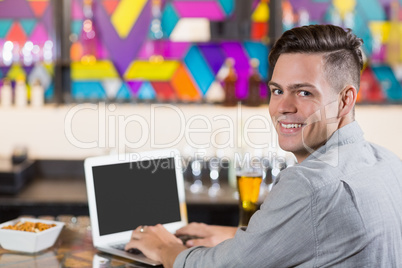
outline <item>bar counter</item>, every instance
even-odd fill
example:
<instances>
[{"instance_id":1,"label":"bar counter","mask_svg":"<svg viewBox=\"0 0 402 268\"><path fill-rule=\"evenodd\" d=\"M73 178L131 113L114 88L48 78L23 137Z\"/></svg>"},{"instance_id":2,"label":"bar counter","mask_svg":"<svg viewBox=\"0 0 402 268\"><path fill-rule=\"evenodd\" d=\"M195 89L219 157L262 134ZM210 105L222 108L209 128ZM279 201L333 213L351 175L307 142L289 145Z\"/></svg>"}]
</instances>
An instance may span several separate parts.
<instances>
[{"instance_id":1,"label":"bar counter","mask_svg":"<svg viewBox=\"0 0 402 268\"><path fill-rule=\"evenodd\" d=\"M62 221L66 223L59 237L53 246L40 252L33 254L21 253L0 248L0 266L15 267L112 267L151 267L140 263L101 252L93 247L91 233L85 181L82 168L82 161L36 161L34 175L17 194L0 194L0 217L2 222L23 216ZM191 193L188 186L190 182L186 180L186 199L189 222L196 221L212 224L237 226L238 220L238 202L236 198L236 190L225 182L222 182L222 193L214 197L210 197L206 191L196 194Z\"/></svg>"},{"instance_id":2,"label":"bar counter","mask_svg":"<svg viewBox=\"0 0 402 268\"><path fill-rule=\"evenodd\" d=\"M88 267L94 268L115 267L150 267L150 266L116 256L100 252L93 247L91 235L91 229L88 224L82 224L67 222L53 246L40 252L32 254L6 250L0 247L0 266L5 266L10 268L25 267L77 267L81 268ZM83 217L85 223L89 221L88 216Z\"/></svg>"}]
</instances>

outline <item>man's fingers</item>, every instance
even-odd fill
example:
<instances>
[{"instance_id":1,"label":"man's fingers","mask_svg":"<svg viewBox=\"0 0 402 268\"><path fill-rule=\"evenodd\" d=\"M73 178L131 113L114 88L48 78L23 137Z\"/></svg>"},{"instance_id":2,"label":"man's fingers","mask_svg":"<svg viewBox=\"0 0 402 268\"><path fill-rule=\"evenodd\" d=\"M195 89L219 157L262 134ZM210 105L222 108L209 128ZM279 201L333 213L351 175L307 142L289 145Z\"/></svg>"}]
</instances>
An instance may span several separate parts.
<instances>
[{"instance_id":1,"label":"man's fingers","mask_svg":"<svg viewBox=\"0 0 402 268\"><path fill-rule=\"evenodd\" d=\"M186 227L183 227L177 230L176 233L178 235L193 235L191 234L195 231L194 228L188 226L184 226Z\"/></svg>"},{"instance_id":2,"label":"man's fingers","mask_svg":"<svg viewBox=\"0 0 402 268\"><path fill-rule=\"evenodd\" d=\"M200 246L211 247L212 245L210 239L206 238L208 239L192 239L187 241L186 244L187 247L191 247Z\"/></svg>"},{"instance_id":3,"label":"man's fingers","mask_svg":"<svg viewBox=\"0 0 402 268\"><path fill-rule=\"evenodd\" d=\"M125 246L125 250L128 250L132 248L137 248L138 244L138 240L135 240L133 239L129 241Z\"/></svg>"},{"instance_id":4,"label":"man's fingers","mask_svg":"<svg viewBox=\"0 0 402 268\"><path fill-rule=\"evenodd\" d=\"M189 235L202 237L206 236L205 231L205 226L207 225L200 223L191 223L177 230L176 233L178 235Z\"/></svg>"},{"instance_id":5,"label":"man's fingers","mask_svg":"<svg viewBox=\"0 0 402 268\"><path fill-rule=\"evenodd\" d=\"M131 248L136 248L136 246L138 243L138 241L145 233L146 228L149 228L146 226L139 226L134 230L132 231L131 240L126 244L125 249L126 250L130 249Z\"/></svg>"},{"instance_id":6,"label":"man's fingers","mask_svg":"<svg viewBox=\"0 0 402 268\"><path fill-rule=\"evenodd\" d=\"M190 233L192 228L190 228L187 226L181 228L177 230L176 229L176 234L179 235L185 234L189 234L189 231Z\"/></svg>"}]
</instances>

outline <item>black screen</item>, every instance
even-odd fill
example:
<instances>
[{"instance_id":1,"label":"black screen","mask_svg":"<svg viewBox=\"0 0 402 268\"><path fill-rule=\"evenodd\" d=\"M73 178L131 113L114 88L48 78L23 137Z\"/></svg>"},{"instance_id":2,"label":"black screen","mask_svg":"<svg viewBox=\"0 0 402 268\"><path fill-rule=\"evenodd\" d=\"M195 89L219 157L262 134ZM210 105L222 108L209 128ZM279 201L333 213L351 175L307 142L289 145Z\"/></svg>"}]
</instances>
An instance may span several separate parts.
<instances>
[{"instance_id":1,"label":"black screen","mask_svg":"<svg viewBox=\"0 0 402 268\"><path fill-rule=\"evenodd\" d=\"M175 169L174 162L174 158L168 158L164 159L160 159L93 167L93 172L99 227L100 236L118 232L132 230L141 225L152 225L180 221L180 212Z\"/></svg>"}]
</instances>

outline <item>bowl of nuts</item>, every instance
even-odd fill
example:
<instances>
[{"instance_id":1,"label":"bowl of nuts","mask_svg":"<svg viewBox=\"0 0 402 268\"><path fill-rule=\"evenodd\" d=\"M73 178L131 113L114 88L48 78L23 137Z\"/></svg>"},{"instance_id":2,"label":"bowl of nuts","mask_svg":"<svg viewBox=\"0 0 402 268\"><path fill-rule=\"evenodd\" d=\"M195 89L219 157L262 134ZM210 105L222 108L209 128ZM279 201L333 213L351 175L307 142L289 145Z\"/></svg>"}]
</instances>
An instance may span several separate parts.
<instances>
[{"instance_id":1,"label":"bowl of nuts","mask_svg":"<svg viewBox=\"0 0 402 268\"><path fill-rule=\"evenodd\" d=\"M1 224L0 225L0 244L4 249L29 253L35 253L53 246L61 231L65 223L62 222L30 218L18 218Z\"/></svg>"}]
</instances>

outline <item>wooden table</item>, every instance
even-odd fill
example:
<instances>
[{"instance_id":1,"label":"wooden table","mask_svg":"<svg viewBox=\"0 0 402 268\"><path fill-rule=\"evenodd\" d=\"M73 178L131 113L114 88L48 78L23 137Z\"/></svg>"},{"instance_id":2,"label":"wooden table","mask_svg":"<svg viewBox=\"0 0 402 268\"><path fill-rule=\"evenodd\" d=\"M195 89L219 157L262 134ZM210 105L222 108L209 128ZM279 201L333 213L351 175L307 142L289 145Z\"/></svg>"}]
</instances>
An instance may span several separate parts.
<instances>
[{"instance_id":1,"label":"wooden table","mask_svg":"<svg viewBox=\"0 0 402 268\"><path fill-rule=\"evenodd\" d=\"M100 252L93 247L90 227L83 225L67 223L63 229L58 239L52 247L36 254L25 254L6 250L0 247L0 267L3 266L10 268L25 267L23 268L36 267L78 267L82 268L87 267L99 268L112 267L150 267L150 266L116 256Z\"/></svg>"}]
</instances>

